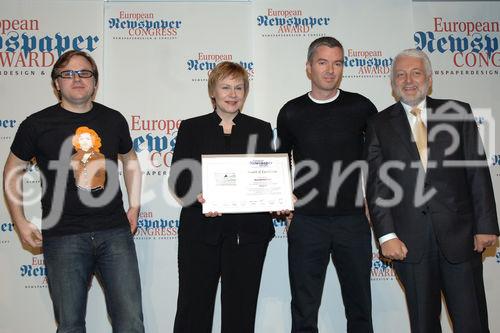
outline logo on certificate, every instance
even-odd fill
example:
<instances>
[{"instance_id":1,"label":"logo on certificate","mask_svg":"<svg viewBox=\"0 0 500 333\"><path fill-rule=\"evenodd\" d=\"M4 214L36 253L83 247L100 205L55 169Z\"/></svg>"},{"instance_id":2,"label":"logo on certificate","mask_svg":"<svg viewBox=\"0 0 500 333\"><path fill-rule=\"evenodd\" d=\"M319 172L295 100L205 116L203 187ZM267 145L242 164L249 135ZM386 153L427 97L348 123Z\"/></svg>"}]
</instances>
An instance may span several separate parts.
<instances>
[{"instance_id":1,"label":"logo on certificate","mask_svg":"<svg viewBox=\"0 0 500 333\"><path fill-rule=\"evenodd\" d=\"M216 172L215 175L216 186L236 186L237 184L236 179L237 181L236 172Z\"/></svg>"}]
</instances>

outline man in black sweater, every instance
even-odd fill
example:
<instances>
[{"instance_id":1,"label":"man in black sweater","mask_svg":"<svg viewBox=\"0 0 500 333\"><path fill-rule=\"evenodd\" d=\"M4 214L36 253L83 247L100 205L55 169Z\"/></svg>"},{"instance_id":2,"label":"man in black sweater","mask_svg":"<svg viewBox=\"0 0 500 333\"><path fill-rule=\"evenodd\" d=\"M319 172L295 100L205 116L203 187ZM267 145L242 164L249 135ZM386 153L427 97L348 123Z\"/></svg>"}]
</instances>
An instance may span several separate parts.
<instances>
[{"instance_id":1,"label":"man in black sweater","mask_svg":"<svg viewBox=\"0 0 500 333\"><path fill-rule=\"evenodd\" d=\"M326 271L331 256L338 274L347 320L347 332L372 332L370 275L372 253L370 228L363 209L363 197L361 187L361 159L367 118L377 113L375 106L362 95L343 91L338 88L342 77L344 53L341 43L333 37L321 37L312 42L309 47L306 68L308 77L311 81L311 91L286 103L279 112L277 124L280 151L293 155L295 167L294 194L297 198L294 215L288 230L288 253L291 293L292 333L318 332L317 323Z\"/></svg>"}]
</instances>

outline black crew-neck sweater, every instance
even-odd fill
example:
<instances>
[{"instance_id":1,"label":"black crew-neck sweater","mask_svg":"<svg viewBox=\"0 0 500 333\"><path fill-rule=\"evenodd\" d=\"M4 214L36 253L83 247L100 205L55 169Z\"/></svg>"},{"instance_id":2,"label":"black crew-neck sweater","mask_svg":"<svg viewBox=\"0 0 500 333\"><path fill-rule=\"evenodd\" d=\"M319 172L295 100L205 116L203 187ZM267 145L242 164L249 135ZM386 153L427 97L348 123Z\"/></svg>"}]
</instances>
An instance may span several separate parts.
<instances>
[{"instance_id":1,"label":"black crew-neck sweater","mask_svg":"<svg viewBox=\"0 0 500 333\"><path fill-rule=\"evenodd\" d=\"M308 215L325 216L364 214L362 205L356 205L356 195L360 188L361 173L358 167L341 182L340 174L354 162L362 160L362 153L367 118L377 113L376 108L370 100L359 94L340 90L339 94L335 100L322 104L315 102L306 94L289 101L280 110L277 121L278 145L278 151L292 154L295 165L295 184L294 193L299 200L296 205L295 212ZM336 177L332 177L335 163L340 167ZM337 190L336 200L333 204L329 204L329 192L331 199ZM318 172L314 175L315 166ZM306 181L305 177L312 177Z\"/></svg>"}]
</instances>

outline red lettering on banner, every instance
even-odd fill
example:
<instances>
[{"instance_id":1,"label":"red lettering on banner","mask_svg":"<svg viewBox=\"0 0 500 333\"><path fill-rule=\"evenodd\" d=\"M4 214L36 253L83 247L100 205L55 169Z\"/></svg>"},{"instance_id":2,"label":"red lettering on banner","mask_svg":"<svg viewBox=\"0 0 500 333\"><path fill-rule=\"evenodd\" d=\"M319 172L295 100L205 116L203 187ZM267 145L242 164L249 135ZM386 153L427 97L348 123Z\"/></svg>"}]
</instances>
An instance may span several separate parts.
<instances>
[{"instance_id":1,"label":"red lettering on banner","mask_svg":"<svg viewBox=\"0 0 500 333\"><path fill-rule=\"evenodd\" d=\"M158 28L152 29L140 28L136 28L134 29L129 29L128 32L129 36L139 37L144 36L156 37L177 36L177 29L175 28Z\"/></svg>"},{"instance_id":2,"label":"red lettering on banner","mask_svg":"<svg viewBox=\"0 0 500 333\"><path fill-rule=\"evenodd\" d=\"M33 257L32 260L32 266L43 266L44 264L44 259L42 258L37 257Z\"/></svg>"},{"instance_id":3,"label":"red lettering on banner","mask_svg":"<svg viewBox=\"0 0 500 333\"><path fill-rule=\"evenodd\" d=\"M145 120L141 119L141 116L137 115L132 115L131 123L131 130L134 131L138 130L149 131L155 131L157 130L162 131L166 131L167 135L172 133L178 129L182 121L183 120L163 119L153 119L149 120L149 119Z\"/></svg>"},{"instance_id":4,"label":"red lettering on banner","mask_svg":"<svg viewBox=\"0 0 500 333\"><path fill-rule=\"evenodd\" d=\"M310 31L310 26L302 25L297 26L293 26L283 25L284 26L280 26L278 30L278 33L306 33Z\"/></svg>"},{"instance_id":5,"label":"red lettering on banner","mask_svg":"<svg viewBox=\"0 0 500 333\"><path fill-rule=\"evenodd\" d=\"M52 53L48 52L29 52L27 58L20 52L0 52L0 63L1 67L51 67L55 61L55 57Z\"/></svg>"},{"instance_id":6,"label":"red lettering on banner","mask_svg":"<svg viewBox=\"0 0 500 333\"><path fill-rule=\"evenodd\" d=\"M129 13L124 11L120 11L119 14L119 18L122 19L133 19L137 20L144 19L154 19L154 14L152 13Z\"/></svg>"},{"instance_id":7,"label":"red lettering on banner","mask_svg":"<svg viewBox=\"0 0 500 333\"><path fill-rule=\"evenodd\" d=\"M29 19L31 20L23 19L15 19L11 20L7 19L3 19L1 20L0 21L0 34L3 35L8 31L35 31L39 30L39 21L35 19Z\"/></svg>"},{"instance_id":8,"label":"red lettering on banner","mask_svg":"<svg viewBox=\"0 0 500 333\"><path fill-rule=\"evenodd\" d=\"M172 162L173 153L174 152L171 151L167 152L155 152L151 153L150 158L151 165L156 168L158 168L163 166L168 167L170 167Z\"/></svg>"},{"instance_id":9,"label":"red lettering on banner","mask_svg":"<svg viewBox=\"0 0 500 333\"><path fill-rule=\"evenodd\" d=\"M481 52L477 53L476 52L462 53L458 52L454 54L453 58L453 62L456 67L476 67L474 66L483 67L488 67L491 65L496 67L500 67L500 51L496 51L489 57L485 52Z\"/></svg>"},{"instance_id":10,"label":"red lettering on banner","mask_svg":"<svg viewBox=\"0 0 500 333\"><path fill-rule=\"evenodd\" d=\"M141 211L139 214L139 218L153 218L153 213L150 211Z\"/></svg>"},{"instance_id":11,"label":"red lettering on banner","mask_svg":"<svg viewBox=\"0 0 500 333\"><path fill-rule=\"evenodd\" d=\"M489 22L485 21L446 21L441 17L434 17L434 32L464 32L468 36L474 33L479 32L500 32L500 25L498 21Z\"/></svg>"},{"instance_id":12,"label":"red lettering on banner","mask_svg":"<svg viewBox=\"0 0 500 333\"><path fill-rule=\"evenodd\" d=\"M491 57L491 63L496 67L500 67L500 52L498 51L496 52L494 52Z\"/></svg>"}]
</instances>

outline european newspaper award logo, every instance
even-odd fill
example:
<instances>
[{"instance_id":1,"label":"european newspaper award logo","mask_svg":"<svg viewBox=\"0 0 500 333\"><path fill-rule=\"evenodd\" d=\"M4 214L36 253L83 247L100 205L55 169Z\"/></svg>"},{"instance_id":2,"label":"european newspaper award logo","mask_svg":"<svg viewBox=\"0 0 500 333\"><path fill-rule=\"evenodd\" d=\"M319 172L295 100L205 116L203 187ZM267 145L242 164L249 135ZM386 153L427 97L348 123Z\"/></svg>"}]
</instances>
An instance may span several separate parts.
<instances>
[{"instance_id":1,"label":"european newspaper award logo","mask_svg":"<svg viewBox=\"0 0 500 333\"><path fill-rule=\"evenodd\" d=\"M379 252L374 252L372 259L371 280L373 281L390 280L394 280L396 276L393 266L393 262L389 260L380 256Z\"/></svg>"},{"instance_id":2,"label":"european newspaper award logo","mask_svg":"<svg viewBox=\"0 0 500 333\"><path fill-rule=\"evenodd\" d=\"M93 52L100 41L99 37L94 35L72 35L60 32L52 33L43 32L43 23L37 18L0 18L0 76L23 76L46 75L50 73L50 69L61 54L68 50L72 49Z\"/></svg>"},{"instance_id":3,"label":"european newspaper award logo","mask_svg":"<svg viewBox=\"0 0 500 333\"><path fill-rule=\"evenodd\" d=\"M320 15L319 16L310 14L299 8L293 9L288 8L282 9L268 8L265 12L255 18L259 32L262 37L269 38L307 37L308 38L325 36L332 21L332 17Z\"/></svg>"}]
</instances>

